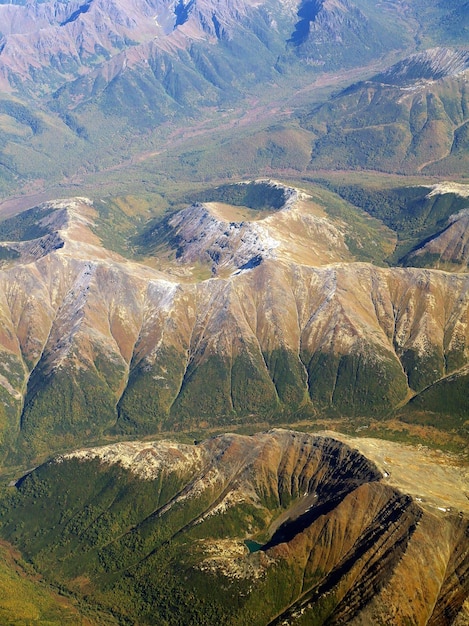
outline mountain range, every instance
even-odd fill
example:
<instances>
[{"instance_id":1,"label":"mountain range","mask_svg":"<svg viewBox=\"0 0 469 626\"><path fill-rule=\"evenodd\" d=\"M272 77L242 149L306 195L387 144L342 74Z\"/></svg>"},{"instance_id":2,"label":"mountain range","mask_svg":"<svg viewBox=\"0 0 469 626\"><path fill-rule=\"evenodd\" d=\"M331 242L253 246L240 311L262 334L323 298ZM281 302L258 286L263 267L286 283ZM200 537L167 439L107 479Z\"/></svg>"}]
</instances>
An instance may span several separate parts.
<instances>
[{"instance_id":1,"label":"mountain range","mask_svg":"<svg viewBox=\"0 0 469 626\"><path fill-rule=\"evenodd\" d=\"M380 267L359 260L354 250L367 243L365 237L380 236L379 229L353 234L342 221L328 217L323 205L305 192L270 181L233 184L214 191L214 197L233 194L233 202L197 202L150 225L139 238L140 246L147 246L147 255L132 261L104 248L94 231L97 211L86 197L46 203L4 222L5 231L19 239L2 243L2 307L3 450L6 460L13 449L29 458L108 434L137 434L229 424L253 420L285 421L327 414L359 417L424 414L429 425L466 432L467 336L467 273L407 267ZM442 258L453 248L448 241L452 229L457 240L467 218L467 208L447 217L449 225L405 260L439 249ZM421 200L447 196L444 189L426 189ZM153 253L160 261L159 269L150 267ZM255 204L262 197L266 205Z\"/></svg>"},{"instance_id":2,"label":"mountain range","mask_svg":"<svg viewBox=\"0 0 469 626\"><path fill-rule=\"evenodd\" d=\"M419 172L440 175L464 172L467 168L467 130L469 121L467 115L467 79L469 68L469 51L465 49L434 48L411 56L368 80L349 87L307 117L303 123L319 137L313 146L311 166L321 168L333 167L369 169L407 173Z\"/></svg>"},{"instance_id":3,"label":"mountain range","mask_svg":"<svg viewBox=\"0 0 469 626\"><path fill-rule=\"evenodd\" d=\"M20 625L256 625L314 624L466 626L469 622L468 497L469 386L468 281L468 0L383 0L74 0L0 1L0 557L0 623Z\"/></svg>"},{"instance_id":4,"label":"mountain range","mask_svg":"<svg viewBox=\"0 0 469 626\"><path fill-rule=\"evenodd\" d=\"M128 3L93 0L86 2L0 3L0 114L1 164L0 190L6 197L21 189L22 193L89 181L97 171L105 173L131 159L149 158L171 149L175 129L186 135L205 120L212 141L218 142L220 122L232 129L244 112L251 119L253 105L263 105L262 114L270 123L292 118L281 113L293 106L296 92L309 94L304 104L323 102L331 89L375 68L383 71L392 61L414 52L416 47L446 46L448 57L465 55L457 50L466 44L467 19L462 0L448 7L446 2L383 3L382 9L369 0L237 1L222 4L203 0L191 2L144 1ZM462 172L459 159L464 152L464 113L445 109L438 99L461 98L451 80L447 86L437 62L433 76L423 60L429 80L436 77L443 81L431 103L424 88L413 108L410 96L402 107L391 99L399 98L398 87L368 86L369 97L392 101L381 109L395 109L393 121L383 120L363 132L365 137L349 135L350 148L340 155L341 145L333 124L322 138L328 114L336 124L338 112L326 105L315 121L301 115L298 124L306 126L300 134L291 132L278 146L274 138L259 148L247 174L238 158L231 168L231 176L260 175L280 151L282 168L308 169L310 150L304 151L305 136L313 149L313 166L357 166L408 172L429 166L430 171L447 175L450 166ZM452 148L454 155L445 167L430 166L428 137L436 115L439 161ZM230 171L208 155L210 162L198 161L198 175L225 178ZM182 174L171 159L162 166L171 181L187 174L194 180L194 167ZM396 145L389 156L376 154L391 133ZM376 146L368 157L354 155L363 143ZM409 106L413 110L410 128L406 130ZM425 126L426 98L429 102L429 123ZM448 133L458 131L453 148ZM228 150L227 159L233 158L233 150ZM374 115L384 115L378 107ZM324 151L333 155L328 161Z\"/></svg>"}]
</instances>

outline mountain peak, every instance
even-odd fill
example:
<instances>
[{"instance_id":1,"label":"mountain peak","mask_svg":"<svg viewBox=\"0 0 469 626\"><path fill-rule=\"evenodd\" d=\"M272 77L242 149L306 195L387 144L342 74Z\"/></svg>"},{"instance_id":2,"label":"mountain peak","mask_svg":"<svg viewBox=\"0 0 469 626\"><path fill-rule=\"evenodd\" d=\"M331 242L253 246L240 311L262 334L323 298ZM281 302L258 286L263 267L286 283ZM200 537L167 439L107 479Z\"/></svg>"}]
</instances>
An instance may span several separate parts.
<instances>
[{"instance_id":1,"label":"mountain peak","mask_svg":"<svg viewBox=\"0 0 469 626\"><path fill-rule=\"evenodd\" d=\"M10 233L11 240L1 242L0 247L3 251L6 259L12 258L16 263L20 262L25 263L33 262L55 251L61 250L63 254L83 259L108 258L117 258L115 254L104 249L98 237L93 233L92 228L97 215L91 200L85 197L70 198L48 201L21 214L17 217L6 220L2 223L4 236Z\"/></svg>"},{"instance_id":2,"label":"mountain peak","mask_svg":"<svg viewBox=\"0 0 469 626\"><path fill-rule=\"evenodd\" d=\"M46 73L48 86L54 89L79 75L83 75L131 49L143 45L163 50L188 46L190 42L206 39L218 39L233 30L248 13L262 3L254 0L234 0L226 4L208 0L194 0L171 2L164 0L134 0L127 2L120 0L85 0L81 2L61 2L57 0L46 0L45 2L13 5L0 4L0 71L4 81L2 85L4 89L19 86L30 81L38 71ZM148 56L152 50L146 48L139 56Z\"/></svg>"},{"instance_id":3,"label":"mountain peak","mask_svg":"<svg viewBox=\"0 0 469 626\"><path fill-rule=\"evenodd\" d=\"M132 597L132 621L162 622L169 614L173 624L238 624L361 623L425 623L452 624L467 594L468 523L463 493L467 480L460 468L450 468L446 456L395 443L383 445L378 440L350 441L360 449L352 448L347 440L286 430L275 430L250 436L229 433L192 445L167 442L130 442L65 455L36 468L17 482L17 494L2 508L2 533L16 542L45 573L60 579L64 588L76 591L77 581L86 580L87 597L126 622L125 601L116 603L116 598ZM31 508L41 510L41 527L31 514ZM404 490L395 489L396 475ZM140 608L151 606L151 614Z\"/></svg>"},{"instance_id":4,"label":"mountain peak","mask_svg":"<svg viewBox=\"0 0 469 626\"><path fill-rule=\"evenodd\" d=\"M299 190L282 185L274 181L259 180L222 186L203 195L203 201L196 202L184 209L170 215L151 227L144 237L147 246L154 248L162 244L174 252L176 261L169 270L178 273L178 268L192 266L196 263L202 263L210 268L211 275L227 277L257 267L267 259L307 265L322 265L337 261L349 260L351 256L345 242L346 234L340 225L331 220L309 195Z\"/></svg>"},{"instance_id":5,"label":"mountain peak","mask_svg":"<svg viewBox=\"0 0 469 626\"><path fill-rule=\"evenodd\" d=\"M437 47L414 54L392 66L387 70L379 75L375 76L373 80L387 84L393 84L398 85L410 83L414 83L420 80L437 80L449 76L455 76L464 72L469 69L469 49L465 48L457 48Z\"/></svg>"}]
</instances>

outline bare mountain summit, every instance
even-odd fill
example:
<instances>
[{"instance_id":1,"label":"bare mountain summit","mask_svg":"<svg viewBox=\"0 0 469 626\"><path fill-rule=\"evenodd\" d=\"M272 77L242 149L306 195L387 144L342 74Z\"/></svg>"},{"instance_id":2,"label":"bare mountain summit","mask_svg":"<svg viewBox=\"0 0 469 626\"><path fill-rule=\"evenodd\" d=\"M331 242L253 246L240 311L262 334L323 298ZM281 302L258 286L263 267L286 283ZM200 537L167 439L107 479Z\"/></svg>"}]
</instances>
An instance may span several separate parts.
<instances>
[{"instance_id":1,"label":"bare mountain summit","mask_svg":"<svg viewBox=\"0 0 469 626\"><path fill-rule=\"evenodd\" d=\"M151 623L166 619L168 624L203 623L272 625L414 623L430 626L453 624L468 594L468 501L441 489L435 495L427 485L444 477L464 483L460 468L445 465L444 455L427 458L418 451L389 443L380 450L380 442L366 440L367 450L383 468L337 439L283 430L275 430L250 437L227 434L193 445L164 441L131 442L77 451L57 458L18 481L14 505L2 508L3 536L15 542L50 581L59 578L65 587L87 595L88 603L98 600L102 610L111 610L118 620L138 622L151 607ZM396 488L403 476L417 494L415 499ZM32 504L44 511L41 528L28 513ZM408 475L398 472L406 453L412 460ZM417 474L423 461L425 476Z\"/></svg>"},{"instance_id":2,"label":"bare mountain summit","mask_svg":"<svg viewBox=\"0 0 469 626\"><path fill-rule=\"evenodd\" d=\"M280 420L335 413L351 416L386 416L406 404L406 411L430 411L439 427L465 429L467 362L468 328L467 321L468 275L413 268L381 268L353 261L343 221L328 219L319 205L302 192L271 184L271 189L289 198L275 209L264 210L222 205L198 204L170 217L149 233L168 254L164 273L106 250L92 231L95 211L90 200L80 199L45 204L3 224L8 233L1 274L1 380L4 456L17 447L28 457L105 434L144 433L171 428L187 428L259 419ZM437 388L452 396L451 404L434 400ZM211 268L208 281L196 276L203 264ZM10 241L15 232L23 242ZM231 220L242 211L243 221Z\"/></svg>"},{"instance_id":3,"label":"bare mountain summit","mask_svg":"<svg viewBox=\"0 0 469 626\"><path fill-rule=\"evenodd\" d=\"M415 84L416 81L433 80L438 80L448 76L456 76L469 70L469 51L464 48L433 48L419 53L415 54L400 62L394 65L384 72L374 77L374 80L389 84L403 85L408 84Z\"/></svg>"}]
</instances>

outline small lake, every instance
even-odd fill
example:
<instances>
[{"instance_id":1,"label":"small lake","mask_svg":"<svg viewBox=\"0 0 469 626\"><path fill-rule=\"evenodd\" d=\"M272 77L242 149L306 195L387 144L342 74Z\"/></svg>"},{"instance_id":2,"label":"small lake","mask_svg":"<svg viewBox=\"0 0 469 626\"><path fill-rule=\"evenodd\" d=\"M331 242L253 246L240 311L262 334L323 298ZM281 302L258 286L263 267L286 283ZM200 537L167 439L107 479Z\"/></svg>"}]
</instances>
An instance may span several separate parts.
<instances>
[{"instance_id":1,"label":"small lake","mask_svg":"<svg viewBox=\"0 0 469 626\"><path fill-rule=\"evenodd\" d=\"M244 542L250 553L254 553L262 549L263 546L264 545L253 540L248 539L244 541Z\"/></svg>"}]
</instances>

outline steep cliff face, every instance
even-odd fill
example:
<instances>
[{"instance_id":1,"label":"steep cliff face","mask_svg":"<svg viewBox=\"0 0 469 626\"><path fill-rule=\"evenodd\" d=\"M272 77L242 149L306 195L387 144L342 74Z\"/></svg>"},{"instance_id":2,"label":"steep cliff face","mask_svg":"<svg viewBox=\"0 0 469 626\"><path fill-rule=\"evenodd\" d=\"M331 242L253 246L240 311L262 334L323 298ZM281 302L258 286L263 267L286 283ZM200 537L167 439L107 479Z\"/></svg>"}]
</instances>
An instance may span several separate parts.
<instances>
[{"instance_id":1,"label":"steep cliff face","mask_svg":"<svg viewBox=\"0 0 469 626\"><path fill-rule=\"evenodd\" d=\"M397 48L403 45L406 40L406 31L398 28L401 16L397 10L394 16L395 22L384 20L376 10L366 2L353 2L349 0L301 0L297 14L298 20L290 40L290 44L296 52L314 65L327 68L348 67L356 63L364 63L374 55L379 55L381 51Z\"/></svg>"},{"instance_id":2,"label":"steep cliff face","mask_svg":"<svg viewBox=\"0 0 469 626\"><path fill-rule=\"evenodd\" d=\"M87 200L50 204L39 210L39 239L16 244L11 243L22 257L6 260L1 274L3 438L5 452L17 439L25 455L33 456L51 446L63 446L108 432L154 432L162 428L183 428L256 418L288 419L295 414L307 416L329 411L351 416L385 415L417 393L408 409L435 411L440 426L464 429L468 332L467 317L467 276L422 269L377 268L369 264L353 262L340 223L330 222L302 197L260 220L233 223L222 220L202 204L172 217L169 224L177 230L180 259L175 261L175 272L219 246L220 257L208 254L214 278L198 282L164 274L106 251L90 229L94 210ZM438 390L443 387L453 394L451 420ZM43 244L48 236L61 243L49 249ZM293 241L289 236L295 223L299 234ZM331 254L348 262L329 263Z\"/></svg>"},{"instance_id":3,"label":"steep cliff face","mask_svg":"<svg viewBox=\"0 0 469 626\"><path fill-rule=\"evenodd\" d=\"M102 610L113 609L115 617L139 623L151 609L152 621L166 620L169 624L214 622L244 625L248 619L254 624L353 623L391 623L452 624L468 594L468 537L467 502L458 514L441 507L439 498L451 498L451 494L434 494L427 487L442 469L438 462L428 464L422 491L430 495L424 505L387 484L402 446L386 449L387 471L384 480L376 464L338 440L278 429L253 436L223 435L192 446L170 442L132 442L73 452L40 467L17 483L17 494L2 504L1 534L21 548L48 580L58 580L77 593L86 592L89 603L98 600ZM33 502L43 517L28 515Z\"/></svg>"}]
</instances>

